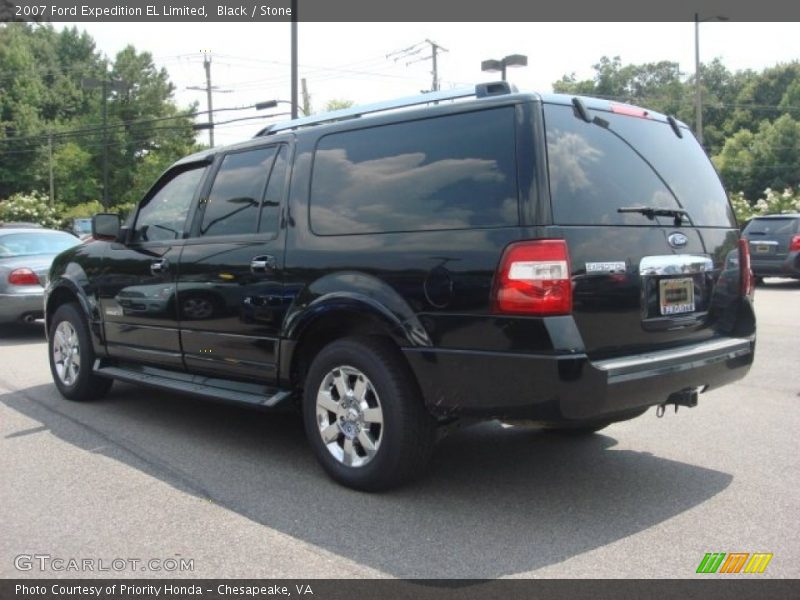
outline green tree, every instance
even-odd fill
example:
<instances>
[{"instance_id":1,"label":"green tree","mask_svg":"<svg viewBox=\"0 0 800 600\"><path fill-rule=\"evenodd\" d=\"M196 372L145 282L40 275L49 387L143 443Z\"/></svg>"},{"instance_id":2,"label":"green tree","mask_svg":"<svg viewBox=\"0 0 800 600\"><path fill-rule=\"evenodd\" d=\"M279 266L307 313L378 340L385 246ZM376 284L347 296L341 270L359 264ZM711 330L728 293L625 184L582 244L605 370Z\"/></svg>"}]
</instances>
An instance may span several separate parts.
<instances>
[{"instance_id":1,"label":"green tree","mask_svg":"<svg viewBox=\"0 0 800 600\"><path fill-rule=\"evenodd\" d=\"M136 198L150 183L143 180L152 172L154 163L162 167L196 148L191 114L196 108L179 109L172 100L174 88L164 70L156 68L149 54L127 46L110 62L98 53L90 35L73 28L56 32L50 25L34 26L24 23L0 24L0 200L16 192L48 191L51 163L54 174L56 199L69 205L101 197L103 155L107 148L110 166L109 198L115 203ZM107 146L103 145L102 118L103 100L101 89L84 85L87 78L98 80L105 78L122 79L128 86L108 94L108 113ZM52 164L48 149L48 138L53 134Z\"/></svg>"},{"instance_id":2,"label":"green tree","mask_svg":"<svg viewBox=\"0 0 800 600\"><path fill-rule=\"evenodd\" d=\"M728 188L736 192L742 191L747 198L755 199L768 188L779 189L796 186L800 180L800 123L786 113L773 122L765 120L760 123L758 130L754 134L747 130L741 130L727 140L721 152L714 160Z\"/></svg>"},{"instance_id":3,"label":"green tree","mask_svg":"<svg viewBox=\"0 0 800 600\"><path fill-rule=\"evenodd\" d=\"M343 109L349 108L353 106L354 102L350 100L340 99L332 99L327 102L325 107L324 112L330 112Z\"/></svg>"}]
</instances>

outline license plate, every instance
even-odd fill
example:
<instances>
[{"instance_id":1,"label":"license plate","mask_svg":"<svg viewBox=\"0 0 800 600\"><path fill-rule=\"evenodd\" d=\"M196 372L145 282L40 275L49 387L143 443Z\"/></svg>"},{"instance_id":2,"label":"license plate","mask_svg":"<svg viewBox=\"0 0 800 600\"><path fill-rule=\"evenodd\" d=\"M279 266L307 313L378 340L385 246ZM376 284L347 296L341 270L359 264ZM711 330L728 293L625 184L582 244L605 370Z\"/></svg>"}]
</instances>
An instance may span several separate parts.
<instances>
[{"instance_id":1,"label":"license plate","mask_svg":"<svg viewBox=\"0 0 800 600\"><path fill-rule=\"evenodd\" d=\"M761 254L765 254L770 252L770 245L764 244L756 244L755 247L755 252Z\"/></svg>"},{"instance_id":2,"label":"license plate","mask_svg":"<svg viewBox=\"0 0 800 600\"><path fill-rule=\"evenodd\" d=\"M669 279L661 280L659 284L660 288L660 311L662 315L671 315L692 312L695 310L694 290L694 281L690 278L682 278L680 279Z\"/></svg>"}]
</instances>

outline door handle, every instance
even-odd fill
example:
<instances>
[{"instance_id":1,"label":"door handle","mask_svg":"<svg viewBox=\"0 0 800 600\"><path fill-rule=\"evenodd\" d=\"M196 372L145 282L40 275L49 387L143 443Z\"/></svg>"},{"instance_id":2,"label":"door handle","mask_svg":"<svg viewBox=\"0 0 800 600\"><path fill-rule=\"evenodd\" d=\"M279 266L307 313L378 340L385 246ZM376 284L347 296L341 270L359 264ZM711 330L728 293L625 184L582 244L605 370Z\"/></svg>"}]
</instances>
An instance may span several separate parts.
<instances>
[{"instance_id":1,"label":"door handle","mask_svg":"<svg viewBox=\"0 0 800 600\"><path fill-rule=\"evenodd\" d=\"M162 259L151 262L150 268L151 274L155 275L162 274L168 271L169 267L169 261L166 259Z\"/></svg>"},{"instance_id":2,"label":"door handle","mask_svg":"<svg viewBox=\"0 0 800 600\"><path fill-rule=\"evenodd\" d=\"M251 258L250 269L252 273L267 273L273 271L276 267L276 260L274 256L268 255L264 255Z\"/></svg>"}]
</instances>

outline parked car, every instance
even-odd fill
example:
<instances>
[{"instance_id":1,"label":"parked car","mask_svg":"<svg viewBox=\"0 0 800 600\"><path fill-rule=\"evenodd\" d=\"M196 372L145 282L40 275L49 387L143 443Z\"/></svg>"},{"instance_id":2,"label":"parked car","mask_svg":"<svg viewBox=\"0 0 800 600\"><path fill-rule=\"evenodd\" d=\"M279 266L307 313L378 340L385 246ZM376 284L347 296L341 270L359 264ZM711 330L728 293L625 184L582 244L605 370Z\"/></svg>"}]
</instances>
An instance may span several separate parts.
<instances>
[{"instance_id":1,"label":"parked car","mask_svg":"<svg viewBox=\"0 0 800 600\"><path fill-rule=\"evenodd\" d=\"M5 222L0 224L0 229L40 229L44 227L41 224L29 222Z\"/></svg>"},{"instance_id":2,"label":"parked car","mask_svg":"<svg viewBox=\"0 0 800 600\"><path fill-rule=\"evenodd\" d=\"M758 282L762 281L764 277L776 276L800 279L800 214L779 214L752 218L744 230L742 235L744 239L748 240L750 247L752 270Z\"/></svg>"},{"instance_id":3,"label":"parked car","mask_svg":"<svg viewBox=\"0 0 800 600\"><path fill-rule=\"evenodd\" d=\"M357 489L376 490L399 484L423 472L439 428L462 418L530 422L554 430L585 434L642 414L650 407L695 406L699 394L745 376L754 357L755 329L749 256L723 188L707 156L685 125L665 115L598 99L516 92L503 82L339 111L268 127L250 141L224 148L208 149L178 161L154 184L123 227L115 214L95 215L92 234L100 241L68 250L55 260L47 293L49 353L55 385L68 400L89 400L104 395L115 379L264 408L294 405L302 412L308 439L322 467L337 481ZM218 292L204 318L194 318L179 306L205 287Z\"/></svg>"},{"instance_id":4,"label":"parked car","mask_svg":"<svg viewBox=\"0 0 800 600\"><path fill-rule=\"evenodd\" d=\"M91 241L91 218L73 218L71 227L70 229L73 234L83 241Z\"/></svg>"},{"instance_id":5,"label":"parked car","mask_svg":"<svg viewBox=\"0 0 800 600\"><path fill-rule=\"evenodd\" d=\"M0 233L0 323L20 321L30 322L43 317L43 295L49 269L55 256L66 249L79 243L75 237L63 232L39 228L1 228Z\"/></svg>"}]
</instances>

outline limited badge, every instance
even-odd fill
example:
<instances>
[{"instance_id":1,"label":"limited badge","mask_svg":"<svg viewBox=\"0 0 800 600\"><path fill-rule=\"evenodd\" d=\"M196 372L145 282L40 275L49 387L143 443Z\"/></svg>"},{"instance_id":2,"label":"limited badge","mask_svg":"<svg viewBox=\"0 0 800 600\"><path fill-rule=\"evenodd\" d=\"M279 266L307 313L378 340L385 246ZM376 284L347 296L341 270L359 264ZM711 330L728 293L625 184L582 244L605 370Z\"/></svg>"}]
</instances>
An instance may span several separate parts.
<instances>
[{"instance_id":1,"label":"limited badge","mask_svg":"<svg viewBox=\"0 0 800 600\"><path fill-rule=\"evenodd\" d=\"M614 261L610 262L586 262L586 274L595 273L626 273L626 263L623 261Z\"/></svg>"}]
</instances>

